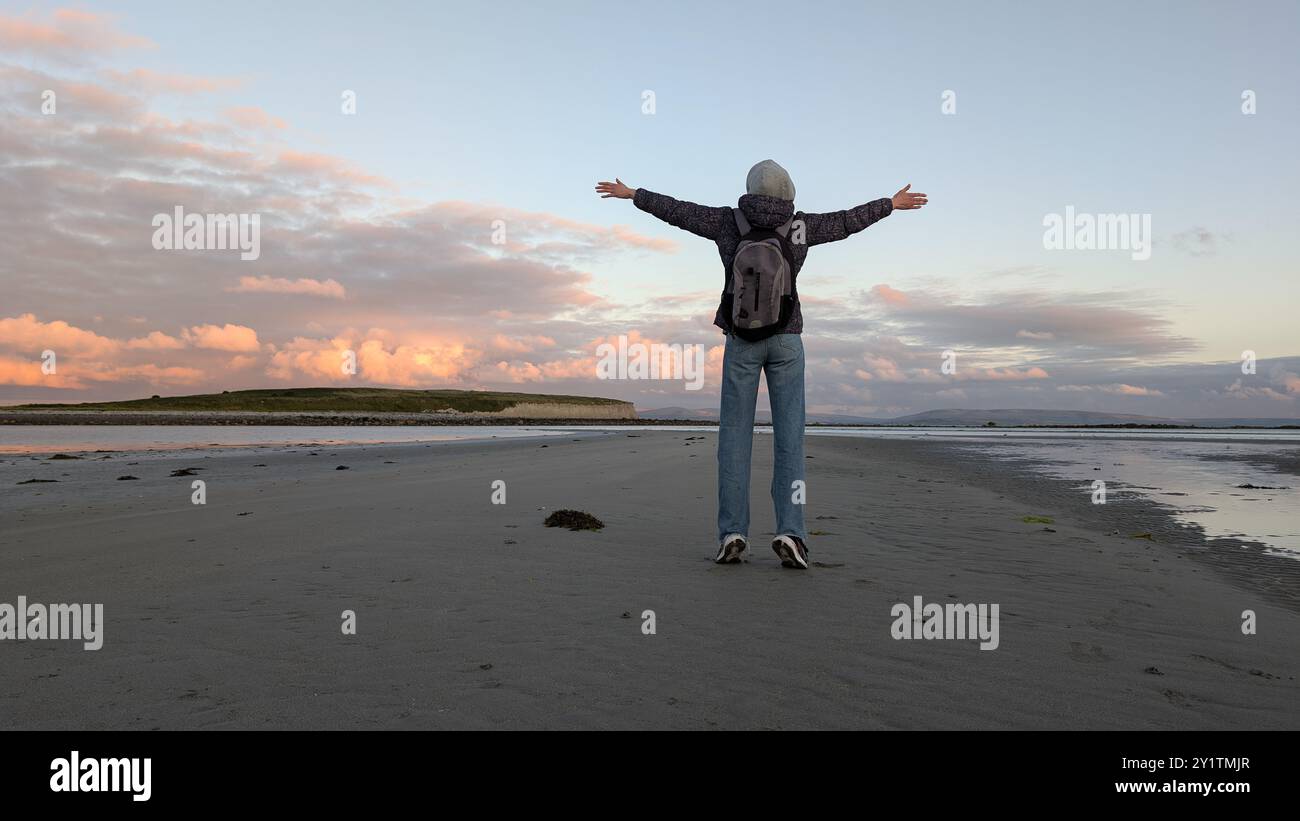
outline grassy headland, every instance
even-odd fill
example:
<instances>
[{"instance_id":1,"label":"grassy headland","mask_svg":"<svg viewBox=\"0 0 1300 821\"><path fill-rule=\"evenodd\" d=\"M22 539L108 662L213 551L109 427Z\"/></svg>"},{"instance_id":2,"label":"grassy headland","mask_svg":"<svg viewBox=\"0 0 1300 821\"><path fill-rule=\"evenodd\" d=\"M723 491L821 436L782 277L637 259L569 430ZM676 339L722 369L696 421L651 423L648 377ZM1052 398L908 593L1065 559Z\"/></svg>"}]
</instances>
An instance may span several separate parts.
<instances>
[{"instance_id":1,"label":"grassy headland","mask_svg":"<svg viewBox=\"0 0 1300 821\"><path fill-rule=\"evenodd\" d=\"M411 390L376 388L324 388L305 388L225 391L220 393L148 398L121 401L60 404L29 404L14 406L10 410L160 411L306 412L475 413L499 413L521 405L607 405L614 409L631 403L607 398L486 391L432 390Z\"/></svg>"}]
</instances>

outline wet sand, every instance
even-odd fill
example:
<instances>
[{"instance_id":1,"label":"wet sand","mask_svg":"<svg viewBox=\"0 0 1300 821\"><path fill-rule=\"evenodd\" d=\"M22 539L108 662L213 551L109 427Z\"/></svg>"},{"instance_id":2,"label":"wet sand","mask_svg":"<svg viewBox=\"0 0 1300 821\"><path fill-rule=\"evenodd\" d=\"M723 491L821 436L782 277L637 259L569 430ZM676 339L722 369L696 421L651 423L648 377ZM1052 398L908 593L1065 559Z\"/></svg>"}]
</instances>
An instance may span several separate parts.
<instances>
[{"instance_id":1,"label":"wet sand","mask_svg":"<svg viewBox=\"0 0 1300 821\"><path fill-rule=\"evenodd\" d=\"M784 571L767 545L771 438L756 436L750 561L726 568L713 565L714 434L650 431L471 443L246 448L233 451L0 460L0 601L101 602L106 616L104 647L87 653L78 642L0 641L0 728L901 728L1300 729L1295 677L1300 666L1300 617L1294 561L1265 556L1246 545L1209 548L1150 505L1136 500L1097 508L1061 483L1021 475L943 442L809 438L808 521L814 568ZM895 640L890 608L919 596L926 602L998 603L1000 646L984 652L970 640ZM598 533L547 529L541 522L558 507L590 511L606 524ZM194 479L206 481L207 505L190 504ZM1241 613L1257 613L1258 634L1242 635ZM341 633L343 610L356 611L357 635ZM491 503L496 480L506 482L506 504ZM655 634L641 632L645 610L655 611ZM170 477L178 468L198 468L196 476Z\"/></svg>"}]
</instances>

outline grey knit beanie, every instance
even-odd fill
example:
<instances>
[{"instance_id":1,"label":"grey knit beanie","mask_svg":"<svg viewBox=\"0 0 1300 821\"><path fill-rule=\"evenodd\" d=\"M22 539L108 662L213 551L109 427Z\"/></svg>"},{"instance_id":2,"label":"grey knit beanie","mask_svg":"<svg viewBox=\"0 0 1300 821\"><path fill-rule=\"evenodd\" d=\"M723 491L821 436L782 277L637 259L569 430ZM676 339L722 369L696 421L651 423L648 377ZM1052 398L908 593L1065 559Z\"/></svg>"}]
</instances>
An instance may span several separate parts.
<instances>
[{"instance_id":1,"label":"grey knit beanie","mask_svg":"<svg viewBox=\"0 0 1300 821\"><path fill-rule=\"evenodd\" d=\"M790 201L795 200L795 187L787 171L773 160L769 159L755 164L748 173L746 183L748 194L768 196Z\"/></svg>"}]
</instances>

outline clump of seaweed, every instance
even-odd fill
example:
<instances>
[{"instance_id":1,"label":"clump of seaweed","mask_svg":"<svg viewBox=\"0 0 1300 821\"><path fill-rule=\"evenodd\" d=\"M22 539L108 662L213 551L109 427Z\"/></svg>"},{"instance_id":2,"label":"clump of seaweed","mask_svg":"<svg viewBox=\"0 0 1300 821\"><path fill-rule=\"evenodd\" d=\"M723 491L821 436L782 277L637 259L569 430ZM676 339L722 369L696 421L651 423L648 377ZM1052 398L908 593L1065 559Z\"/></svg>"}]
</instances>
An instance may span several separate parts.
<instances>
[{"instance_id":1,"label":"clump of seaweed","mask_svg":"<svg viewBox=\"0 0 1300 821\"><path fill-rule=\"evenodd\" d=\"M546 527L563 527L573 531L590 530L594 531L602 529L605 525L602 521L590 514L585 512L567 509L553 511L546 519L544 523Z\"/></svg>"}]
</instances>

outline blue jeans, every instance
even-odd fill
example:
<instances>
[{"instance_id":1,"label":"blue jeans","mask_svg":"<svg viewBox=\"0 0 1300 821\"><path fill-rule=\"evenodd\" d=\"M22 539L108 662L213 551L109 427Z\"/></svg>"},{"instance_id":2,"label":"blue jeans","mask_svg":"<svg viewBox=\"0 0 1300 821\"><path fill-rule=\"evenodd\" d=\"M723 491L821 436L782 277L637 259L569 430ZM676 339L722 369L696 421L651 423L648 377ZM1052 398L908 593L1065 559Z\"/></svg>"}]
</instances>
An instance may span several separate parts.
<instances>
[{"instance_id":1,"label":"blue jeans","mask_svg":"<svg viewBox=\"0 0 1300 821\"><path fill-rule=\"evenodd\" d=\"M771 491L776 517L776 534L793 535L806 541L803 498L804 460L803 443L805 419L804 376L804 352L801 336L797 334L778 334L756 342L747 342L729 333L726 342L723 366L718 454L718 539L733 533L747 536L750 522L749 485L756 402L761 371L766 373L773 423L774 467ZM796 480L800 483L796 502Z\"/></svg>"}]
</instances>

